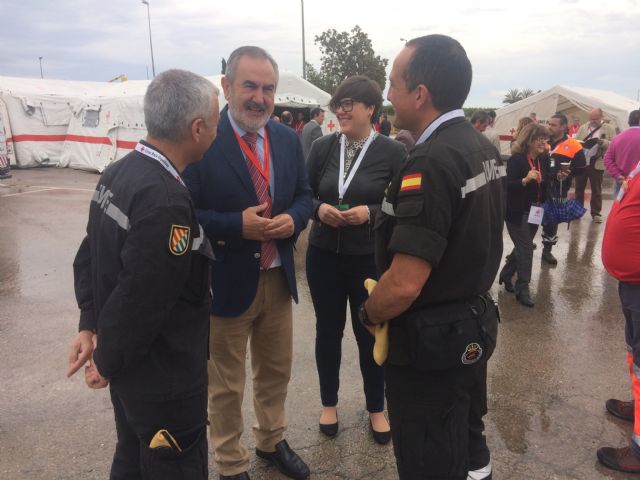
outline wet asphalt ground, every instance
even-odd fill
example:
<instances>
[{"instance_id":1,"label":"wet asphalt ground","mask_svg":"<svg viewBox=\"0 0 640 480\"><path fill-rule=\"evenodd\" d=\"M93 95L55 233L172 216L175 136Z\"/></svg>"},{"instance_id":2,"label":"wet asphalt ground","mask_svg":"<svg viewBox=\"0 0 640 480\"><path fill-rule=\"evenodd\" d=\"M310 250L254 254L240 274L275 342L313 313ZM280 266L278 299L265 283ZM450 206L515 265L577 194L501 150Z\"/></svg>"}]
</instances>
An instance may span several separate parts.
<instances>
[{"instance_id":1,"label":"wet asphalt ground","mask_svg":"<svg viewBox=\"0 0 640 480\"><path fill-rule=\"evenodd\" d=\"M531 289L537 305L532 309L524 307L495 283L492 290L503 311L498 346L489 366L489 413L485 420L494 469L494 479L621 479L630 477L598 466L594 452L602 445L621 446L627 444L632 426L605 413L604 402L611 397L628 399L631 393L625 357L624 328L617 293L617 282L606 274L599 256L604 225L593 224L587 214L582 220L560 228L560 241L554 252L560 263L554 268L540 262L541 244L538 233ZM90 391L80 376L65 378L67 345L77 329L78 313L73 291L72 261L84 233L90 200L98 175L65 169L13 170L13 177L0 183L0 479L107 479L116 438L108 390ZM308 462L314 480L344 479L397 480L392 447L376 445L369 434L355 341L349 326L344 337L339 409L340 433L333 441L318 433L319 395L314 356L314 317L304 271L305 236L301 237L296 255L301 303L294 307L294 364L288 399L289 428L286 437L293 448ZM285 479L273 468L255 457L250 468L251 479ZM245 443L252 451L255 446L251 431L254 420L249 384L245 401ZM604 215L611 208L610 189L605 189ZM504 229L505 255L513 247ZM210 479L218 478L210 455Z\"/></svg>"}]
</instances>

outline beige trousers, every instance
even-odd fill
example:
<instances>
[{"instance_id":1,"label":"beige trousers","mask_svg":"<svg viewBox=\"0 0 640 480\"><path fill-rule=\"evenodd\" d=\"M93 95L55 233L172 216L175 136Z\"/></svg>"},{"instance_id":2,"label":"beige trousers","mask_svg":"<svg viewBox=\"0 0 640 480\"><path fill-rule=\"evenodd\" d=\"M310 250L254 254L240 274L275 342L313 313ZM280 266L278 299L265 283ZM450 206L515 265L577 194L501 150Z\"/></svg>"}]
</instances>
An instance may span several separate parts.
<instances>
[{"instance_id":1,"label":"beige trousers","mask_svg":"<svg viewBox=\"0 0 640 480\"><path fill-rule=\"evenodd\" d=\"M255 299L246 312L237 317L227 317L211 316L210 336L209 385L209 404L210 436L219 473L223 475L234 475L249 470L249 452L239 441L244 429L242 410L245 385L245 363L248 342L250 346L253 381L253 402L257 423L254 427L257 448L266 451L275 451L275 445L282 440L287 424L285 405L288 383L291 375L292 353L292 308L291 297L284 272L281 267L260 272L259 282Z\"/></svg>"}]
</instances>

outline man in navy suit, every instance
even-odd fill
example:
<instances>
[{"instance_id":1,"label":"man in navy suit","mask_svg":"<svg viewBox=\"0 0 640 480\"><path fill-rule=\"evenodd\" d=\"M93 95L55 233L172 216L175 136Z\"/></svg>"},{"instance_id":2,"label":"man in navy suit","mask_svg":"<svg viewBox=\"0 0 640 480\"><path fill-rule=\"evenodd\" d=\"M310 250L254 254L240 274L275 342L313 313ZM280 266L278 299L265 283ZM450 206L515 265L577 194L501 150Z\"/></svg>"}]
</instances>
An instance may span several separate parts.
<instances>
[{"instance_id":1,"label":"man in navy suit","mask_svg":"<svg viewBox=\"0 0 640 480\"><path fill-rule=\"evenodd\" d=\"M258 47L240 47L230 55L222 84L228 105L222 110L217 139L201 161L185 172L184 178L192 194L198 218L213 246L215 258L211 271L213 297L210 336L209 387L209 409L212 443L221 480L248 480L249 452L239 441L244 427L241 408L245 385L245 360L248 342L250 346L253 377L254 403L257 425L254 429L257 455L275 464L282 473L295 480L309 477L309 468L282 437L286 428L285 402L292 361L292 298L298 301L293 256L293 246L300 232L305 228L312 209L311 192L308 182L300 141L293 130L269 119L273 111L278 77L278 65L267 52Z\"/></svg>"}]
</instances>

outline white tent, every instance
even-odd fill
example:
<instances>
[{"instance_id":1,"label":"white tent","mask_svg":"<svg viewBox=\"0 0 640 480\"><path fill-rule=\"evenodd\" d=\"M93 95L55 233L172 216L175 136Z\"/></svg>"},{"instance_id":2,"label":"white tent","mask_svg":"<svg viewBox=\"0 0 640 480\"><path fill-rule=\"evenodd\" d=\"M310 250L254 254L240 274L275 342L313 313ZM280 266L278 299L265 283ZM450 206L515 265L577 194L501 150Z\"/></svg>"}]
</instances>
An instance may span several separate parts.
<instances>
[{"instance_id":1,"label":"white tent","mask_svg":"<svg viewBox=\"0 0 640 480\"><path fill-rule=\"evenodd\" d=\"M494 128L500 136L502 154L508 154L510 141L520 118L525 117L532 113L536 113L537 122L544 123L554 114L558 112L567 116L570 123L573 117L578 117L581 123L587 122L589 111L596 107L603 110L605 119L618 131L624 130L627 126L628 115L631 111L639 108L640 103L612 92L608 91L558 85L498 110Z\"/></svg>"},{"instance_id":2,"label":"white tent","mask_svg":"<svg viewBox=\"0 0 640 480\"><path fill-rule=\"evenodd\" d=\"M143 111L143 100L149 81L127 81L122 83L88 82L0 77L0 155L7 155L11 163L20 167L29 167L53 165L101 172L109 164L127 154L146 133ZM276 94L276 106L292 108L328 107L330 95L304 80L290 73L282 73ZM337 127L336 117L328 113L322 130L328 133ZM208 77L219 89L222 75ZM222 93L220 97L221 108L226 104Z\"/></svg>"}]
</instances>

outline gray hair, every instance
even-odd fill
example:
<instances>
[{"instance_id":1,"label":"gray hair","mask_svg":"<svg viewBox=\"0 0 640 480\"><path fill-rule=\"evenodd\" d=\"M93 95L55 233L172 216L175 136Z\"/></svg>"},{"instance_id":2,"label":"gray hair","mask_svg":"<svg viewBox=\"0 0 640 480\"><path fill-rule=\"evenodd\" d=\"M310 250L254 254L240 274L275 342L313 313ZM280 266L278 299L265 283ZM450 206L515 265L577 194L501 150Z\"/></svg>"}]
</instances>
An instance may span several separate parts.
<instances>
[{"instance_id":1,"label":"gray hair","mask_svg":"<svg viewBox=\"0 0 640 480\"><path fill-rule=\"evenodd\" d=\"M247 56L256 59L264 59L269 61L274 69L276 80L276 87L279 80L279 75L278 64L270 54L265 50L256 46L242 46L233 51L229 57L225 72L225 76L231 84L234 82L238 64L242 56Z\"/></svg>"},{"instance_id":2,"label":"gray hair","mask_svg":"<svg viewBox=\"0 0 640 480\"><path fill-rule=\"evenodd\" d=\"M208 124L213 117L214 100L219 94L219 90L208 80L201 76L189 71L177 69L171 69L158 74L149 85L144 98L144 113L146 126L149 134L153 137L173 142L180 142L188 136L194 120L201 118Z\"/></svg>"}]
</instances>

